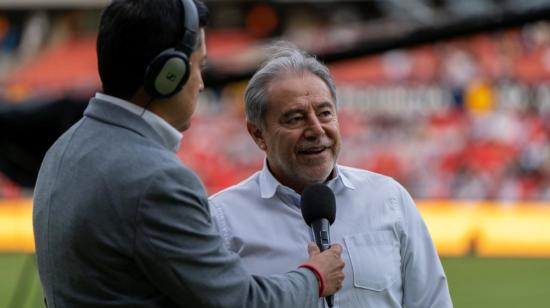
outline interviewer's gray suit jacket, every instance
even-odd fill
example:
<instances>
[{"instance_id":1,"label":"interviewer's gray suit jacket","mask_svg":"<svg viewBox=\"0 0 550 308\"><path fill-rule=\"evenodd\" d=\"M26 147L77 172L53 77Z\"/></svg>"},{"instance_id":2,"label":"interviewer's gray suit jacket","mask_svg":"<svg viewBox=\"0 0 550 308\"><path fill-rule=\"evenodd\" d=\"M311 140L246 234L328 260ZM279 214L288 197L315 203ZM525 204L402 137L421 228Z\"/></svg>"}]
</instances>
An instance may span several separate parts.
<instances>
[{"instance_id":1,"label":"interviewer's gray suit jacket","mask_svg":"<svg viewBox=\"0 0 550 308\"><path fill-rule=\"evenodd\" d=\"M104 101L92 99L81 120L66 132L49 150L43 162L35 189L33 221L40 278L49 307L262 307L315 307L318 296L318 286L314 274L305 269L294 270L283 276L267 278L249 276L237 256L225 250L221 240L212 225L205 190L196 175L182 164L174 152L168 151L161 137L141 118L121 108Z\"/></svg>"}]
</instances>

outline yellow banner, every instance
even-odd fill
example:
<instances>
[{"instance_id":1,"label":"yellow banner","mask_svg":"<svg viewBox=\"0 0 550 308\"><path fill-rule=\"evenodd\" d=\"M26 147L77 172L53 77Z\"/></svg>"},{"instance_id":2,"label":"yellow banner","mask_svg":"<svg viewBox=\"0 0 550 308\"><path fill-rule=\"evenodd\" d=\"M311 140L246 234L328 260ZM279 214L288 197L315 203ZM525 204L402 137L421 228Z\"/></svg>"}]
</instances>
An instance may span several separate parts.
<instances>
[{"instance_id":1,"label":"yellow banner","mask_svg":"<svg viewBox=\"0 0 550 308\"><path fill-rule=\"evenodd\" d=\"M429 229L439 253L442 256L462 256L472 253L480 256L503 257L550 257L550 203L511 203L435 200L423 200L416 203ZM34 252L34 242L32 226L32 200L28 199L0 201L0 251Z\"/></svg>"}]
</instances>

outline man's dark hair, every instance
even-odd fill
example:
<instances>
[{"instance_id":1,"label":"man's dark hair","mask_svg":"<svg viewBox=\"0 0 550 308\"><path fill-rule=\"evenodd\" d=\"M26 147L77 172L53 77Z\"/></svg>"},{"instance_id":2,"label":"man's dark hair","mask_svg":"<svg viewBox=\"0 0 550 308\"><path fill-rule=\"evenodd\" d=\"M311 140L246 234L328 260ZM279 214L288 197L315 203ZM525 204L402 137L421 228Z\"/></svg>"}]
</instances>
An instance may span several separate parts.
<instances>
[{"instance_id":1,"label":"man's dark hair","mask_svg":"<svg viewBox=\"0 0 550 308\"><path fill-rule=\"evenodd\" d=\"M103 93L127 99L134 95L143 84L146 67L153 58L163 50L175 47L181 42L184 33L183 6L180 0L114 0L103 10L100 21L97 43L98 71L103 85ZM193 0L198 11L199 21L199 26L204 27L208 20L208 8L199 0ZM198 44L196 48L200 46L201 40L197 39Z\"/></svg>"}]
</instances>

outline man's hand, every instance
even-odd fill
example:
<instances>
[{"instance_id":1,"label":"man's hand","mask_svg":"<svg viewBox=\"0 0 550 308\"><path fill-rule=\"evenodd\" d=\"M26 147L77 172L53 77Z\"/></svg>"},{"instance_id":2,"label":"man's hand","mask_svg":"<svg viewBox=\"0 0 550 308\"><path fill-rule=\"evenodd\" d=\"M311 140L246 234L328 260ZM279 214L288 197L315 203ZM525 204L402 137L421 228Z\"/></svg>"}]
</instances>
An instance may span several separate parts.
<instances>
[{"instance_id":1,"label":"man's hand","mask_svg":"<svg viewBox=\"0 0 550 308\"><path fill-rule=\"evenodd\" d=\"M315 243L311 242L308 246L308 251L310 259L304 263L311 265L320 271L325 280L325 286L323 294L320 294L321 297L332 295L342 287L344 276L343 270L345 263L341 257L342 247L338 244L332 244L329 249L321 253L319 249Z\"/></svg>"}]
</instances>

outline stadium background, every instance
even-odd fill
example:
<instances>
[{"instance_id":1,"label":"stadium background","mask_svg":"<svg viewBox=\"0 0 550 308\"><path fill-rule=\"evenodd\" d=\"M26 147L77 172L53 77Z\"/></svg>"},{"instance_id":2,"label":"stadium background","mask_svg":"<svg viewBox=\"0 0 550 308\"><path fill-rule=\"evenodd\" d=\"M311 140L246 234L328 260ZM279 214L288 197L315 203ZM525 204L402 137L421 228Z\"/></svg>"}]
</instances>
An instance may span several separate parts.
<instances>
[{"instance_id":1,"label":"stadium background","mask_svg":"<svg viewBox=\"0 0 550 308\"><path fill-rule=\"evenodd\" d=\"M209 63L205 73L206 88L190 130L185 133L180 158L201 175L209 193L213 193L246 177L261 166L263 156L246 134L241 100L247 79L266 54L265 47L274 40L285 39L316 55L329 66L337 84L341 108L339 112L343 144L340 162L392 176L404 185L416 200L434 238L448 276L455 307L550 307L550 177L550 20L550 1L481 0L291 1L254 1L206 0L212 12L212 22L207 31ZM79 117L89 98L100 86L97 74L94 45L99 12L107 0L1 0L0 10L0 307L41 307L41 289L36 272L30 223L32 188L43 153L57 136Z\"/></svg>"}]
</instances>

